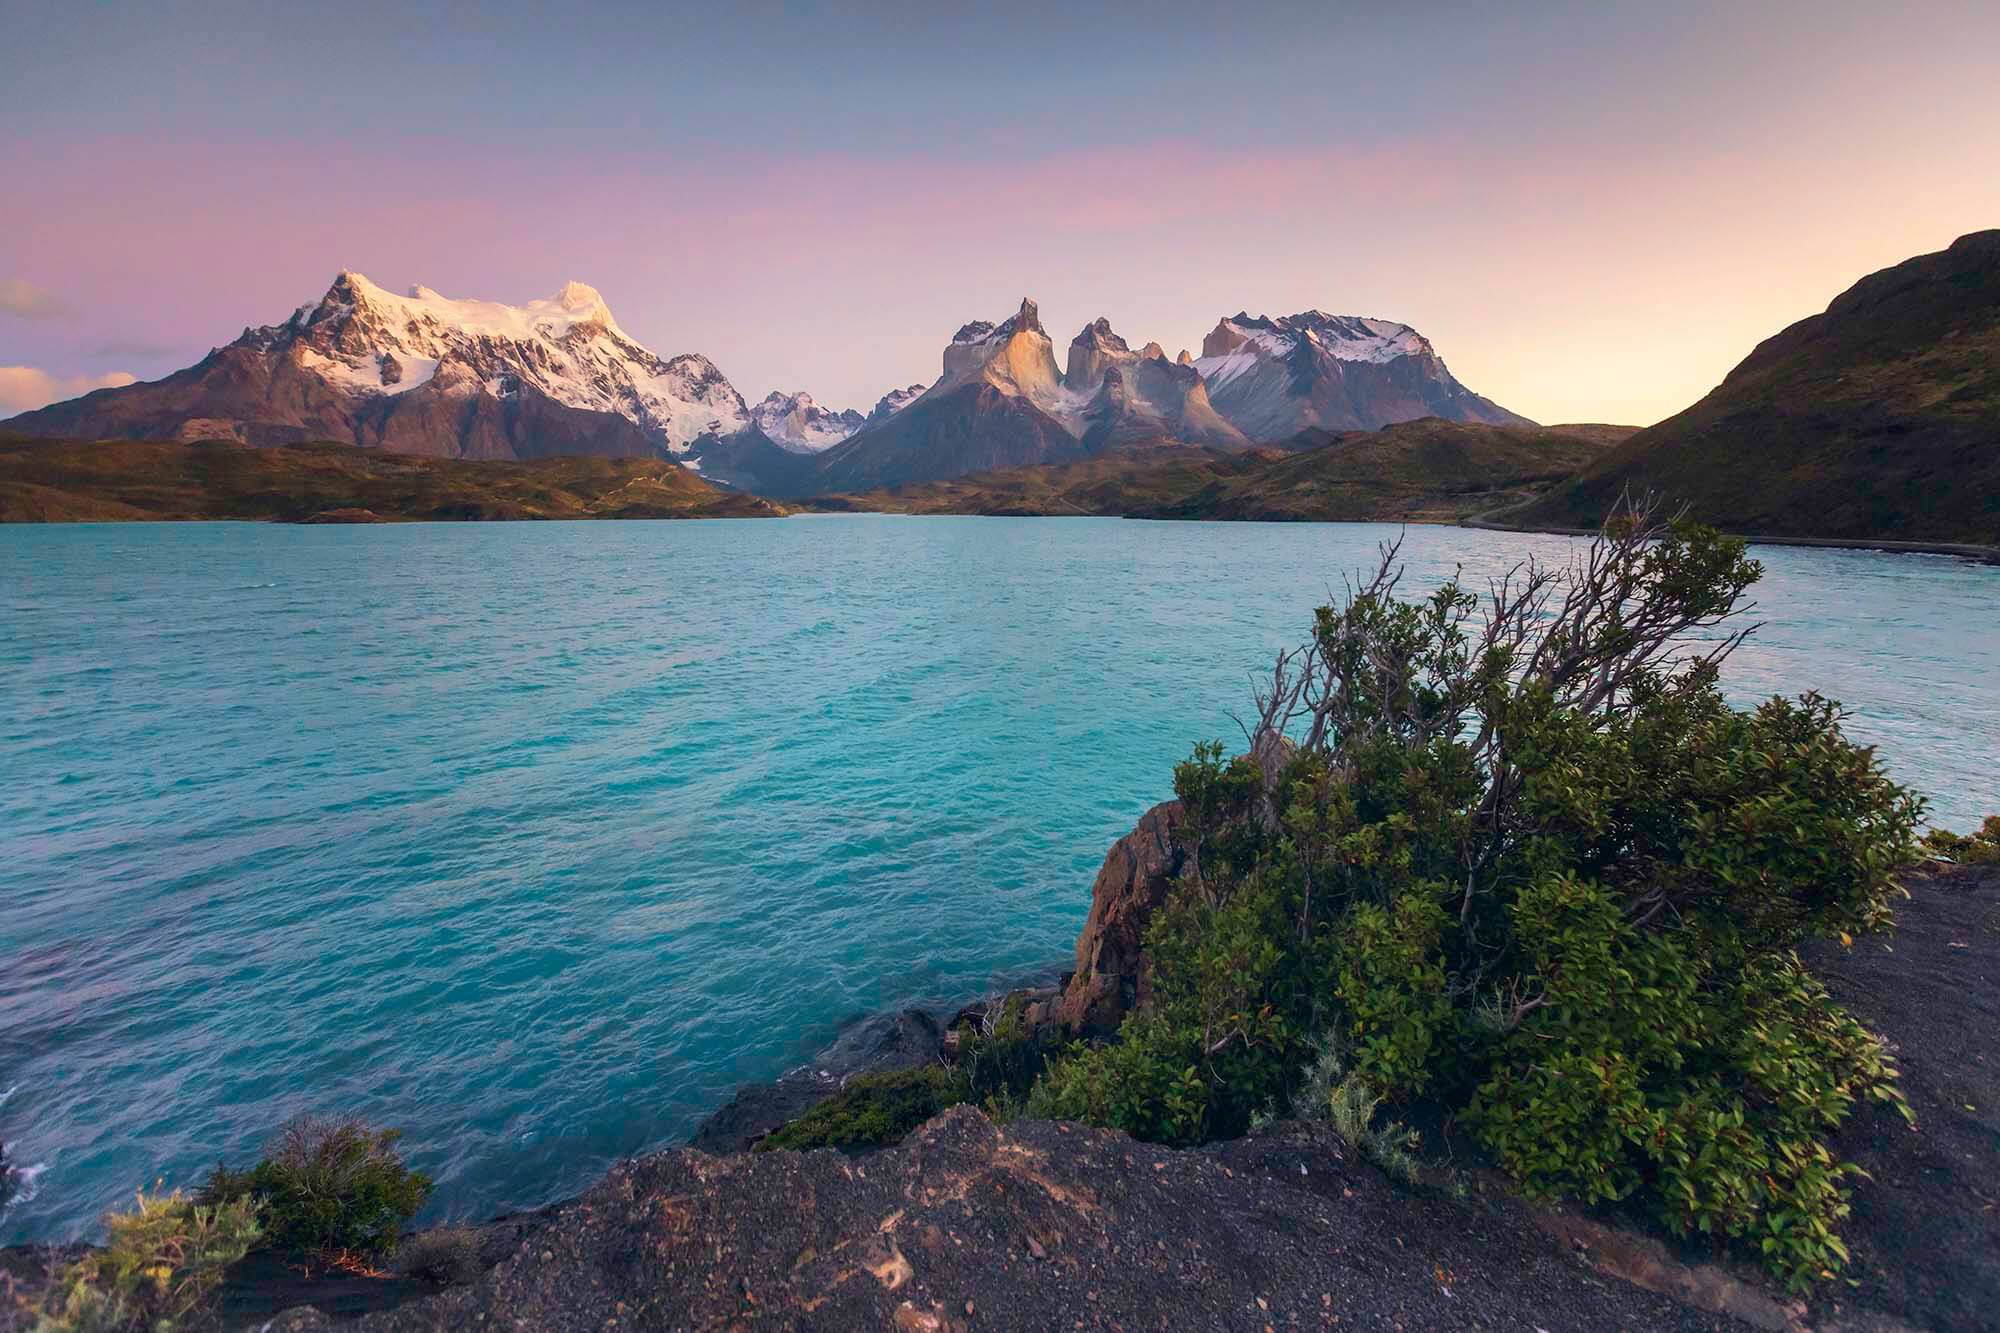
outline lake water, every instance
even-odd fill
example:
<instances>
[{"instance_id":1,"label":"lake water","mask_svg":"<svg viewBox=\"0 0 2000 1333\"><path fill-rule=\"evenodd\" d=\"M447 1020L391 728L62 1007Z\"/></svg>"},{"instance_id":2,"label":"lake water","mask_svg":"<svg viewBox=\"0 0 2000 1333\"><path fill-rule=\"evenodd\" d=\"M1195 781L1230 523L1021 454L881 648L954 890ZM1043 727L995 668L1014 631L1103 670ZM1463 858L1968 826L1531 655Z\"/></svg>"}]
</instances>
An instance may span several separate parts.
<instances>
[{"instance_id":1,"label":"lake water","mask_svg":"<svg viewBox=\"0 0 2000 1333\"><path fill-rule=\"evenodd\" d=\"M573 1193L619 1156L678 1141L740 1082L771 1077L809 1057L855 1016L913 1002L949 1002L1069 954L1103 850L1170 787L1170 768L1198 738L1230 737L1251 677L1391 528L845 516L774 521L391 526L129 525L0 528L0 1134L33 1178L0 1225L0 1242L77 1236L140 1183L187 1184L218 1157L246 1161L279 1123L305 1109L352 1111L404 1129L411 1156L441 1181L434 1214L480 1216ZM1851 706L1852 725L1957 828L2000 806L2000 570L1932 557L1762 547L1761 632L1725 681L1738 700L1815 687ZM1408 533L1409 588L1427 588L1461 562L1475 579L1569 540L1422 527Z\"/></svg>"}]
</instances>

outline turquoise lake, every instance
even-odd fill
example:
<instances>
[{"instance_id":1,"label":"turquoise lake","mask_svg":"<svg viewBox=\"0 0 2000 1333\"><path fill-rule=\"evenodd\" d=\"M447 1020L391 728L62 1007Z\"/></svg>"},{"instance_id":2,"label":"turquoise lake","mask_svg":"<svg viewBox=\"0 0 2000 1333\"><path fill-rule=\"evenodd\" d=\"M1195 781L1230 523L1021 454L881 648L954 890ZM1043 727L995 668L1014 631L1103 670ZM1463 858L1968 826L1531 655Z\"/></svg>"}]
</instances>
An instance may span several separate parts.
<instances>
[{"instance_id":1,"label":"turquoise lake","mask_svg":"<svg viewBox=\"0 0 2000 1333\"><path fill-rule=\"evenodd\" d=\"M190 1184L218 1158L245 1161L283 1120L304 1110L351 1111L404 1130L411 1157L441 1182L431 1214L477 1217L574 1193L616 1157L679 1141L737 1085L795 1067L859 1015L913 1003L947 1004L1068 957L1104 849L1170 788L1170 768L1199 738L1231 738L1252 678L1392 527L842 516L768 521L319 527L151 524L0 528L0 1136L30 1175L0 1241L75 1237L142 1183ZM1850 731L1881 746L1894 774L1932 798L1934 821L1959 828L2000 807L2000 570L1940 557L1760 547L1759 632L1724 678L1738 701L1814 687L1850 706ZM1532 552L1560 557L1570 540L1418 527L1406 539L1407 590L1426 590L1460 563L1479 582Z\"/></svg>"}]
</instances>

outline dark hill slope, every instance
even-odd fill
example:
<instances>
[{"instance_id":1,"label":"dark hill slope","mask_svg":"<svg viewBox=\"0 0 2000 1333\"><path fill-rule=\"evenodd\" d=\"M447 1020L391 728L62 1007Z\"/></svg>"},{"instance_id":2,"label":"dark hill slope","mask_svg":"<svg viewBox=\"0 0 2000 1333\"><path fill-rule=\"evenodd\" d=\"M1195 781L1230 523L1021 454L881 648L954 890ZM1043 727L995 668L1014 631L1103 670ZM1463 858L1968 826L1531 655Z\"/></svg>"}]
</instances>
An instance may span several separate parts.
<instances>
[{"instance_id":1,"label":"dark hill slope","mask_svg":"<svg viewBox=\"0 0 2000 1333\"><path fill-rule=\"evenodd\" d=\"M555 458L523 462L479 461L406 455L340 444L260 448L222 441L174 442L25 440L0 436L0 521L29 522L184 519L313 520L329 521L748 516L778 515L785 511L757 497L721 492L675 463L659 459Z\"/></svg>"},{"instance_id":2,"label":"dark hill slope","mask_svg":"<svg viewBox=\"0 0 2000 1333\"><path fill-rule=\"evenodd\" d=\"M916 513L1343 521L1406 520L1448 522L1529 495L1574 473L1633 429L1613 426L1508 427L1452 422L1431 418L1370 431L1301 433L1279 446L1244 452L1165 445L1050 465L1019 467L811 500L808 508Z\"/></svg>"},{"instance_id":3,"label":"dark hill slope","mask_svg":"<svg viewBox=\"0 0 2000 1333\"><path fill-rule=\"evenodd\" d=\"M1715 390L1691 408L1636 435L1566 486L1502 518L1523 526L1596 526L1626 487L1650 488L1691 504L1697 517L1726 529L1757 535L2000 543L2000 229L1966 235L1943 252L1920 256L1862 279L1827 308L1762 342Z\"/></svg>"},{"instance_id":4,"label":"dark hill slope","mask_svg":"<svg viewBox=\"0 0 2000 1333\"><path fill-rule=\"evenodd\" d=\"M1277 521L1301 520L1348 521L1391 519L1447 522L1559 481L1598 458L1616 427L1517 427L1454 422L1428 418L1372 430L1337 433L1310 432L1291 443L1310 446L1218 479L1177 501L1129 511L1132 517Z\"/></svg>"}]
</instances>

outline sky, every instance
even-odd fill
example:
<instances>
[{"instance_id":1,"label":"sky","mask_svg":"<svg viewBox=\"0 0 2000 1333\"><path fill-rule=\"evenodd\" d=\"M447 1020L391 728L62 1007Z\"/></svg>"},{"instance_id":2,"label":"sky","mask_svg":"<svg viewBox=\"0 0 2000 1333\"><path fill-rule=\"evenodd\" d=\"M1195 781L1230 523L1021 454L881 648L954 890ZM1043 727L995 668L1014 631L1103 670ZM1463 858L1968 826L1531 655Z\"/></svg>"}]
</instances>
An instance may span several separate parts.
<instances>
[{"instance_id":1,"label":"sky","mask_svg":"<svg viewBox=\"0 0 2000 1333\"><path fill-rule=\"evenodd\" d=\"M1243 4L706 4L192 4L0 3L0 416L130 377L157 378L319 296L344 267L391 287L522 303L577 279L598 287L623 328L659 353L705 353L748 398L803 389L831 407L867 407L888 388L935 379L942 347L965 321L1003 319L1029 294L1059 347L1100 314L1131 342L1193 348L1222 315L1322 310L1400 320L1425 333L1462 383L1538 421L1654 422L1697 400L1760 340L1824 305L1862 275L2000 222L2000 4L1932 3Z\"/></svg>"}]
</instances>

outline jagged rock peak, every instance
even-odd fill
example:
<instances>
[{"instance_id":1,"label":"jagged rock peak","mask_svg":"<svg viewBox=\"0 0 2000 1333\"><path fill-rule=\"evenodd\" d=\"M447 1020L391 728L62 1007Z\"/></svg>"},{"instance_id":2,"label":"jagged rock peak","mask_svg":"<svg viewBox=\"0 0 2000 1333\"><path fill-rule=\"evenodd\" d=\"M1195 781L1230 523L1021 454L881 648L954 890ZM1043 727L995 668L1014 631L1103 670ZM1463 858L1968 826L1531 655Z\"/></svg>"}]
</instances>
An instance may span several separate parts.
<instances>
[{"instance_id":1,"label":"jagged rock peak","mask_svg":"<svg viewBox=\"0 0 2000 1333\"><path fill-rule=\"evenodd\" d=\"M1164 351L1160 344L1156 341L1148 341L1140 351L1141 359L1166 360Z\"/></svg>"},{"instance_id":2,"label":"jagged rock peak","mask_svg":"<svg viewBox=\"0 0 2000 1333\"><path fill-rule=\"evenodd\" d=\"M1018 312L996 330L997 333L1008 334L1027 332L1046 334L1039 320L1038 306L1031 298L1023 297Z\"/></svg>"},{"instance_id":3,"label":"jagged rock peak","mask_svg":"<svg viewBox=\"0 0 2000 1333\"><path fill-rule=\"evenodd\" d=\"M1183 348L1176 358L1176 364L1183 366L1193 366L1193 358L1188 349Z\"/></svg>"},{"instance_id":4,"label":"jagged rock peak","mask_svg":"<svg viewBox=\"0 0 2000 1333\"><path fill-rule=\"evenodd\" d=\"M1123 352L1129 350L1129 346L1124 339L1114 332L1108 318L1100 317L1085 326L1072 341L1072 345L1094 346Z\"/></svg>"},{"instance_id":5,"label":"jagged rock peak","mask_svg":"<svg viewBox=\"0 0 2000 1333\"><path fill-rule=\"evenodd\" d=\"M818 452L842 441L865 424L865 419L857 410L835 411L817 404L810 394L774 391L749 410L750 419L770 440L796 452Z\"/></svg>"},{"instance_id":6,"label":"jagged rock peak","mask_svg":"<svg viewBox=\"0 0 2000 1333\"><path fill-rule=\"evenodd\" d=\"M877 421L893 415L909 405L925 393L927 385L916 383L903 388L892 390L881 397L869 415L869 422Z\"/></svg>"}]
</instances>

